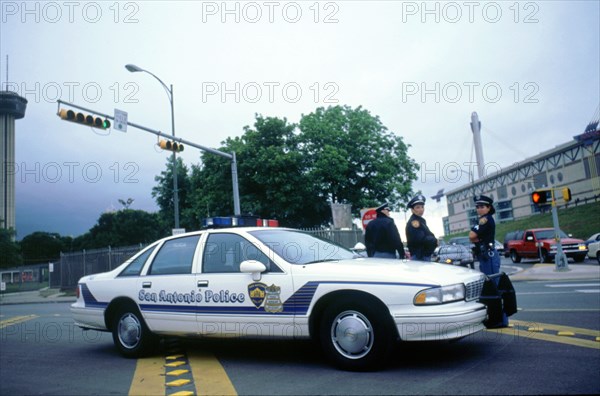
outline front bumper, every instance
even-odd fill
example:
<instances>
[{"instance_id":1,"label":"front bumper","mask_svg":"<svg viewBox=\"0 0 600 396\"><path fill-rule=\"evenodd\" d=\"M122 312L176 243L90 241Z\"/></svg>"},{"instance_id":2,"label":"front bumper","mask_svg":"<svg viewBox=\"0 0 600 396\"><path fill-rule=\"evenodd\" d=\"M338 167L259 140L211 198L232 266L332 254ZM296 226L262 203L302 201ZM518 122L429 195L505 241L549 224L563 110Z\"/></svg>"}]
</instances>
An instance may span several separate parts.
<instances>
[{"instance_id":1,"label":"front bumper","mask_svg":"<svg viewBox=\"0 0 600 396\"><path fill-rule=\"evenodd\" d=\"M394 318L401 341L437 341L457 339L480 331L484 329L483 321L487 318L487 311L485 305L476 303L459 310L446 310L445 312L439 309L432 309L431 312L424 312L421 314L395 314Z\"/></svg>"}]
</instances>

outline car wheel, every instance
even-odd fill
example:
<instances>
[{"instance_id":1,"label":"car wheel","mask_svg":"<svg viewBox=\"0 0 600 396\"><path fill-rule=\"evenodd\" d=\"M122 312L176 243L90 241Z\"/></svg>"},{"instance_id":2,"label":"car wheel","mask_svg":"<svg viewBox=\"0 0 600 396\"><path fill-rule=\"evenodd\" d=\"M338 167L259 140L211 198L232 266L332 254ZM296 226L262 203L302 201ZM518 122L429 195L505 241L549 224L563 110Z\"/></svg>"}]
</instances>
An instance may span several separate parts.
<instances>
[{"instance_id":1,"label":"car wheel","mask_svg":"<svg viewBox=\"0 0 600 396\"><path fill-rule=\"evenodd\" d=\"M139 357L145 355L151 348L155 344L156 338L149 330L137 308L132 303L121 308L114 317L112 332L114 344L122 355L132 358Z\"/></svg>"},{"instance_id":2,"label":"car wheel","mask_svg":"<svg viewBox=\"0 0 600 396\"><path fill-rule=\"evenodd\" d=\"M517 252L513 250L510 252L510 256L513 263L519 263L521 262L521 258L517 253Z\"/></svg>"},{"instance_id":3,"label":"car wheel","mask_svg":"<svg viewBox=\"0 0 600 396\"><path fill-rule=\"evenodd\" d=\"M596 258L598 262L599 266L600 264L600 252L597 252L596 254Z\"/></svg>"},{"instance_id":4,"label":"car wheel","mask_svg":"<svg viewBox=\"0 0 600 396\"><path fill-rule=\"evenodd\" d=\"M541 254L541 263L550 263L551 261L548 253L546 250L542 249Z\"/></svg>"},{"instance_id":5,"label":"car wheel","mask_svg":"<svg viewBox=\"0 0 600 396\"><path fill-rule=\"evenodd\" d=\"M320 339L325 353L332 363L341 369L353 371L365 371L377 369L384 363L386 357L390 350L393 339L393 331L388 320L385 320L385 315L390 315L382 308L373 307L366 301L343 301L332 304L325 310L320 327Z\"/></svg>"},{"instance_id":6,"label":"car wheel","mask_svg":"<svg viewBox=\"0 0 600 396\"><path fill-rule=\"evenodd\" d=\"M580 263L584 261L586 257L585 255L578 255L573 257L575 262L578 263Z\"/></svg>"}]
</instances>

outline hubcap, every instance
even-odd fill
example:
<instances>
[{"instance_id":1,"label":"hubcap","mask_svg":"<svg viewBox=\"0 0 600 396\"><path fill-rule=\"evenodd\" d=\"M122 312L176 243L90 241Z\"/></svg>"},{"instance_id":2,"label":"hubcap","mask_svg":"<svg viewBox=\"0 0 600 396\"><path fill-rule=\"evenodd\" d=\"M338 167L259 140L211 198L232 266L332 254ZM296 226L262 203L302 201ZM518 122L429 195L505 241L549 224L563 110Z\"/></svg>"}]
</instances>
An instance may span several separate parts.
<instances>
[{"instance_id":1,"label":"hubcap","mask_svg":"<svg viewBox=\"0 0 600 396\"><path fill-rule=\"evenodd\" d=\"M344 357L352 359L358 359L369 353L373 345L374 337L372 325L366 317L360 313L355 311L345 311L337 316L332 324L331 333L332 342L335 347Z\"/></svg>"},{"instance_id":2,"label":"hubcap","mask_svg":"<svg viewBox=\"0 0 600 396\"><path fill-rule=\"evenodd\" d=\"M142 332L141 324L135 315L129 313L122 316L118 324L118 333L119 339L121 343L125 348L130 349L135 348L138 344L140 340Z\"/></svg>"}]
</instances>

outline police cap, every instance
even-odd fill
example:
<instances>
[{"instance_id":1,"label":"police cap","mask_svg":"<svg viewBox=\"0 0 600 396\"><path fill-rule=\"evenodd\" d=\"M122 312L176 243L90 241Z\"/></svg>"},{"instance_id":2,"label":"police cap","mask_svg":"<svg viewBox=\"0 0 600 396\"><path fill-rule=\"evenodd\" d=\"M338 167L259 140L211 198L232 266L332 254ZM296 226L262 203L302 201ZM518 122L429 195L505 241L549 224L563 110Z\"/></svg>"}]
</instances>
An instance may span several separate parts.
<instances>
[{"instance_id":1,"label":"police cap","mask_svg":"<svg viewBox=\"0 0 600 396\"><path fill-rule=\"evenodd\" d=\"M376 212L381 212L382 210L386 210L391 211L391 209L389 205L389 203L385 202L387 203L384 203L378 207L376 208Z\"/></svg>"},{"instance_id":2,"label":"police cap","mask_svg":"<svg viewBox=\"0 0 600 396\"><path fill-rule=\"evenodd\" d=\"M482 205L480 204L491 206L493 203L493 199L487 196L483 195L478 195L480 196L475 196L474 199L476 205Z\"/></svg>"},{"instance_id":3,"label":"police cap","mask_svg":"<svg viewBox=\"0 0 600 396\"><path fill-rule=\"evenodd\" d=\"M426 199L423 195L419 194L411 199L408 203L408 207L411 208L412 208L416 205L424 205L426 200Z\"/></svg>"}]
</instances>

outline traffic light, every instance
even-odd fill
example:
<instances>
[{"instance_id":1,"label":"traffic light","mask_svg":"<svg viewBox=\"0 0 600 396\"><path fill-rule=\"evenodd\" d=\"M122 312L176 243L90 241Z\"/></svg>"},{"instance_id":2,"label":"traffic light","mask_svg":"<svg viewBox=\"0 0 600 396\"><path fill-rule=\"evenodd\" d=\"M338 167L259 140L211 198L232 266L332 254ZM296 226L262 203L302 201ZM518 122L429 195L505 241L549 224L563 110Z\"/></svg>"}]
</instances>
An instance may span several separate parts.
<instances>
[{"instance_id":1,"label":"traffic light","mask_svg":"<svg viewBox=\"0 0 600 396\"><path fill-rule=\"evenodd\" d=\"M64 120L89 126L95 128L104 129L108 129L111 125L109 120L99 117L92 115L86 114L72 110L64 109L60 109L58 113L59 117Z\"/></svg>"},{"instance_id":2,"label":"traffic light","mask_svg":"<svg viewBox=\"0 0 600 396\"><path fill-rule=\"evenodd\" d=\"M552 191L550 190L537 190L531 193L531 199L534 204L539 206L540 205L551 204L552 200Z\"/></svg>"},{"instance_id":3,"label":"traffic light","mask_svg":"<svg viewBox=\"0 0 600 396\"><path fill-rule=\"evenodd\" d=\"M565 186L562 190L562 195L565 202L569 202L572 198L572 196L570 188L566 187Z\"/></svg>"},{"instance_id":4,"label":"traffic light","mask_svg":"<svg viewBox=\"0 0 600 396\"><path fill-rule=\"evenodd\" d=\"M161 149L177 152L180 152L184 150L184 148L183 144L166 140L160 140L158 144Z\"/></svg>"}]
</instances>

